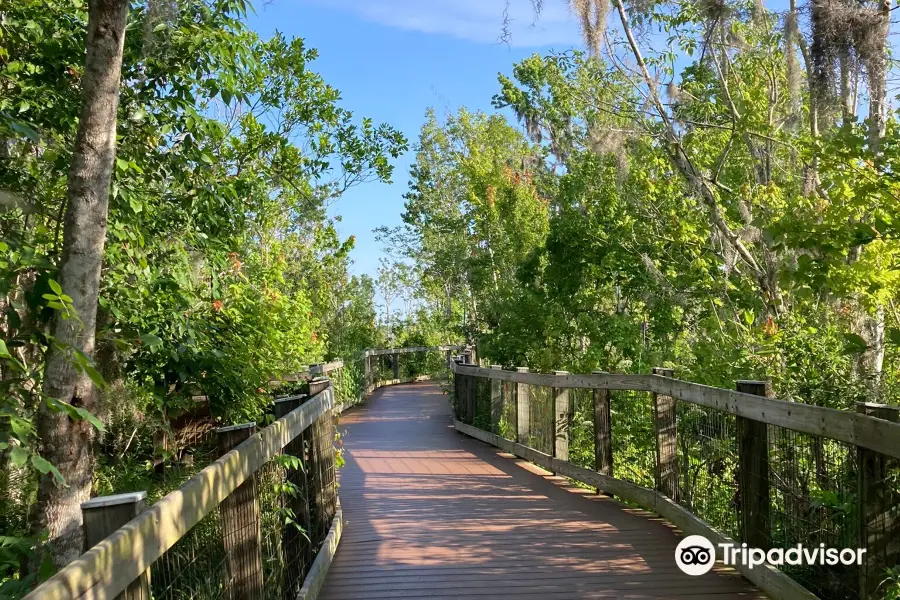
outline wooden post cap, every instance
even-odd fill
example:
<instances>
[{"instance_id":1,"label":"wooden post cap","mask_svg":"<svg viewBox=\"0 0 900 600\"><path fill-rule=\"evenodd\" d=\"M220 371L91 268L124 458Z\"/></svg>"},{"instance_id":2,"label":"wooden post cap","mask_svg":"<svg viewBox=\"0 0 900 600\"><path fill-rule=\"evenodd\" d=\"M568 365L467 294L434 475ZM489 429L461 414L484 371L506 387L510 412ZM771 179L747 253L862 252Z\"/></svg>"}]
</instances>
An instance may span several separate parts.
<instances>
[{"instance_id":1,"label":"wooden post cap","mask_svg":"<svg viewBox=\"0 0 900 600\"><path fill-rule=\"evenodd\" d=\"M770 397L772 394L771 381L765 380L736 380L736 390L739 392L755 395Z\"/></svg>"},{"instance_id":2,"label":"wooden post cap","mask_svg":"<svg viewBox=\"0 0 900 600\"><path fill-rule=\"evenodd\" d=\"M897 421L900 414L900 406L883 404L870 402L856 402L856 412L862 414L892 421Z\"/></svg>"},{"instance_id":3,"label":"wooden post cap","mask_svg":"<svg viewBox=\"0 0 900 600\"><path fill-rule=\"evenodd\" d=\"M280 403L287 402L292 402L301 401L309 397L305 394L301 394L299 395L287 395L278 397L275 401L276 405Z\"/></svg>"},{"instance_id":4,"label":"wooden post cap","mask_svg":"<svg viewBox=\"0 0 900 600\"><path fill-rule=\"evenodd\" d=\"M254 422L246 423L216 428L215 433L219 434L237 431L244 429L255 428L257 424Z\"/></svg>"},{"instance_id":5,"label":"wooden post cap","mask_svg":"<svg viewBox=\"0 0 900 600\"><path fill-rule=\"evenodd\" d=\"M87 510L127 504L134 504L145 500L147 496L147 491L139 491L137 492L125 493L113 495L97 497L88 500L80 504L81 510Z\"/></svg>"}]
</instances>

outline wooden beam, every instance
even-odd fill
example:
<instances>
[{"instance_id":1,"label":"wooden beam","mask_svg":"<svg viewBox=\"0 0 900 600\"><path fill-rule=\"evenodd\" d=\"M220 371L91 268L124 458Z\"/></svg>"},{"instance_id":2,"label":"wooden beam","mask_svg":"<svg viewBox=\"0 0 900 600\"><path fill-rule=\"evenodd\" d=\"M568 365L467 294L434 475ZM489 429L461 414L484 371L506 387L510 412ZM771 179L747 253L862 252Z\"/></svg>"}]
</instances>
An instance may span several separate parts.
<instances>
[{"instance_id":1,"label":"wooden beam","mask_svg":"<svg viewBox=\"0 0 900 600\"><path fill-rule=\"evenodd\" d=\"M67 566L26 596L27 600L58 600L82 598L86 600L110 600L123 591L194 526L289 442L308 427L334 404L332 390L328 388L289 414L253 436L189 479L182 487L168 495Z\"/></svg>"},{"instance_id":2,"label":"wooden beam","mask_svg":"<svg viewBox=\"0 0 900 600\"><path fill-rule=\"evenodd\" d=\"M887 569L900 563L900 521L897 517L897 508L900 504L900 491L890 481L892 474L900 474L900 461L867 449L857 447L859 510L859 537L858 548L867 550L859 572L859 599L864 600L878 597L876 590L885 577ZM896 423L900 421L900 407L860 402L855 405L858 413Z\"/></svg>"},{"instance_id":3,"label":"wooden beam","mask_svg":"<svg viewBox=\"0 0 900 600\"><path fill-rule=\"evenodd\" d=\"M612 431L611 416L611 391L598 388L593 390L594 438L595 470L604 475L613 476L613 469ZM594 374L603 374L603 371L594 371Z\"/></svg>"},{"instance_id":4,"label":"wooden beam","mask_svg":"<svg viewBox=\"0 0 900 600\"><path fill-rule=\"evenodd\" d=\"M569 437L573 414L571 397L568 389L561 387L554 387L550 389L553 403L553 422L551 432L553 432L554 440L552 447L554 457L567 462L569 455ZM568 371L553 371L554 376L559 377L568 375Z\"/></svg>"},{"instance_id":5,"label":"wooden beam","mask_svg":"<svg viewBox=\"0 0 900 600\"><path fill-rule=\"evenodd\" d=\"M517 411L517 439L519 443L528 443L530 440L530 386L526 383L515 383L515 388ZM529 367L516 367L516 373L521 374L528 373Z\"/></svg>"},{"instance_id":6,"label":"wooden beam","mask_svg":"<svg viewBox=\"0 0 900 600\"><path fill-rule=\"evenodd\" d=\"M657 448L655 478L656 490L677 502L679 502L679 473L678 468L676 431L677 427L676 406L676 400L670 396L654 393L652 395ZM674 377L674 370L666 368L653 368L653 374L669 378Z\"/></svg>"},{"instance_id":7,"label":"wooden beam","mask_svg":"<svg viewBox=\"0 0 900 600\"><path fill-rule=\"evenodd\" d=\"M84 544L84 550L87 551L139 515L146 507L146 491L128 493L94 498L81 504L83 520ZM116 596L116 600L151 600L149 567L120 594Z\"/></svg>"},{"instance_id":8,"label":"wooden beam","mask_svg":"<svg viewBox=\"0 0 900 600\"><path fill-rule=\"evenodd\" d=\"M574 388L645 391L667 395L677 399L770 424L864 447L894 458L900 458L900 424L857 413L757 396L654 375L601 374L556 376L547 374L495 371L467 365L454 365L454 371L486 378L496 377L504 381L551 387L557 385Z\"/></svg>"},{"instance_id":9,"label":"wooden beam","mask_svg":"<svg viewBox=\"0 0 900 600\"><path fill-rule=\"evenodd\" d=\"M742 539L749 547L767 549L771 546L770 521L770 481L768 428L767 423L744 417L737 417L736 422L739 465L738 485L741 503L740 508ZM767 397L771 395L771 386L769 381L753 381L743 380L735 383L739 392Z\"/></svg>"}]
</instances>

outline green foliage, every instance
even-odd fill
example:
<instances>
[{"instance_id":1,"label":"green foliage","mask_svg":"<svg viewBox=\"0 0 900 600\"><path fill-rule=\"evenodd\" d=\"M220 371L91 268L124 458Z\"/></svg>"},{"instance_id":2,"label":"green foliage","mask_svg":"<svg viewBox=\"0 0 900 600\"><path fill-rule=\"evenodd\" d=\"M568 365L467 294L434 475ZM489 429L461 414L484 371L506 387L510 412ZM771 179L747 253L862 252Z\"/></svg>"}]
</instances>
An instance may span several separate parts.
<instances>
[{"instance_id":1,"label":"green foliage","mask_svg":"<svg viewBox=\"0 0 900 600\"><path fill-rule=\"evenodd\" d=\"M179 458L153 441L196 412L199 396L208 398L206 424L261 420L270 404L269 383L326 357L351 357L377 340L371 281L348 274L353 239L341 239L325 210L352 186L375 180L390 181L393 160L406 150L406 139L392 127L357 118L339 105L340 94L311 68L318 52L280 34L264 40L243 23L249 4L242 0L188 0L166 15L141 2L132 5L125 42L117 144L94 357L70 351L73 366L90 377L101 392L97 406L77 406L41 395L44 352L55 341L46 335L51 315L77 319L70 298L57 282L68 172L79 113L87 13L85 2L24 0L4 8L0 21L0 135L4 160L0 166L0 362L0 458L17 472L59 473L36 452L39 444L31 422L40 404L94 424L103 442L95 473L97 492L114 492L141 485L159 490L185 474L173 465ZM0 532L18 538L27 533L27 523L21 522ZM16 497L23 513L34 497ZM0 582L19 568L2 567Z\"/></svg>"}]
</instances>

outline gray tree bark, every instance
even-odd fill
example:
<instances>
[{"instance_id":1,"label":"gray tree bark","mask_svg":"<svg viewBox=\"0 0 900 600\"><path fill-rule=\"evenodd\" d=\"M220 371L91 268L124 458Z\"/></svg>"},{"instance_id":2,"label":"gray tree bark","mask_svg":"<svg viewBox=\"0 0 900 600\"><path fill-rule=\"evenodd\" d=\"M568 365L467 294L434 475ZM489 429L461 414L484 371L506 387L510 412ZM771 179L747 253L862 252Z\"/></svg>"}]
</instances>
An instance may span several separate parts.
<instances>
[{"instance_id":1,"label":"gray tree bark","mask_svg":"<svg viewBox=\"0 0 900 600\"><path fill-rule=\"evenodd\" d=\"M75 368L72 347L91 357L94 350L99 287L106 235L110 181L115 159L117 114L126 23L129 4L127 0L89 0L85 66L82 82L82 106L69 177L59 281L65 293L71 297L79 319L54 319L51 334L64 348L51 347L46 363L44 393L49 397L88 409L92 408L94 392L91 379ZM49 549L55 565L62 566L81 555L82 543L80 503L89 498L92 480L92 429L87 422L73 420L42 405L38 418L38 431L42 445L42 455L57 467L66 480L66 487L58 486L49 475L41 478L38 493L38 528L49 530Z\"/></svg>"}]
</instances>

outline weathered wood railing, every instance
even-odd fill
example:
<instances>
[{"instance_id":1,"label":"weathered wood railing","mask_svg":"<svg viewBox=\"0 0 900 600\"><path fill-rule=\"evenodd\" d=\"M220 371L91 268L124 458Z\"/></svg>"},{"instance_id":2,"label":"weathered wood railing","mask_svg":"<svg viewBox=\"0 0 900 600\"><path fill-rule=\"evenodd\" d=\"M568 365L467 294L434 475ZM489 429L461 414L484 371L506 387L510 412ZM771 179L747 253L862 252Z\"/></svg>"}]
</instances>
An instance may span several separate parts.
<instances>
[{"instance_id":1,"label":"weathered wood railing","mask_svg":"<svg viewBox=\"0 0 900 600\"><path fill-rule=\"evenodd\" d=\"M715 544L734 542L764 549L821 546L866 549L862 566L739 567L740 572L775 599L815 598L856 599L882 598L886 570L900 564L900 413L900 407L860 404L856 413L774 399L766 382L739 381L735 392L674 379L672 370L656 369L649 375L532 373L522 366L513 370L472 366L454 361L453 393L457 430L562 475L659 514L687 534L703 535Z\"/></svg>"},{"instance_id":2,"label":"weathered wood railing","mask_svg":"<svg viewBox=\"0 0 900 600\"><path fill-rule=\"evenodd\" d=\"M98 599L122 598L129 600L204 598L295 600L316 597L341 534L340 508L335 477L335 416L379 386L415 379L420 373L449 372L449 353L458 346L368 349L354 368L363 381L352 381L343 360L311 365L307 370L272 383L308 381L309 394L276 398L272 412L277 421L257 433L255 422L215 429L220 458L148 508L145 491L97 498L82 504L86 553L27 595L27 600ZM386 365L393 377L382 376Z\"/></svg>"},{"instance_id":3,"label":"weathered wood railing","mask_svg":"<svg viewBox=\"0 0 900 600\"><path fill-rule=\"evenodd\" d=\"M446 369L449 374L452 352L459 350L466 350L464 346L445 345L430 347L415 347L380 349L366 349L363 354L363 394L368 395L381 386L413 381L430 377L432 372Z\"/></svg>"},{"instance_id":4,"label":"weathered wood railing","mask_svg":"<svg viewBox=\"0 0 900 600\"><path fill-rule=\"evenodd\" d=\"M117 597L132 599L202 597L295 599L303 596L320 582L313 559L320 547L333 547L340 532L340 508L336 493L333 408L334 394L330 380L323 378L310 381L310 395L279 398L274 408L277 421L257 433L255 422L216 430L222 456L151 507L144 508L144 492L93 499L83 505L86 553L26 596L30 599L109 599Z\"/></svg>"}]
</instances>

